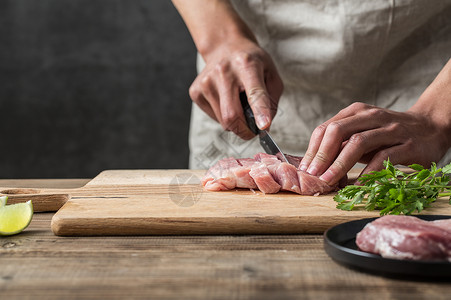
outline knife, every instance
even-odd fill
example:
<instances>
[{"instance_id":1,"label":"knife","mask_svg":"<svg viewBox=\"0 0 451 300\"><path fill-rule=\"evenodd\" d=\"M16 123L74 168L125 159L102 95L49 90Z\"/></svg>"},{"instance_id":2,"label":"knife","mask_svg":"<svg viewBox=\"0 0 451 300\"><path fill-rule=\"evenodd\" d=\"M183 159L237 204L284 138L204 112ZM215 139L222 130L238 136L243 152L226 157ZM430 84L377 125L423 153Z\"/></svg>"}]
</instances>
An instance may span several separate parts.
<instances>
[{"instance_id":1,"label":"knife","mask_svg":"<svg viewBox=\"0 0 451 300\"><path fill-rule=\"evenodd\" d=\"M267 154L276 155L280 159L281 159L285 162L289 163L286 157L275 142L268 131L259 129L256 124L254 114L248 102L247 96L246 96L245 92L240 92L240 99L243 110L246 120L248 126L253 133L259 136L261 146Z\"/></svg>"}]
</instances>

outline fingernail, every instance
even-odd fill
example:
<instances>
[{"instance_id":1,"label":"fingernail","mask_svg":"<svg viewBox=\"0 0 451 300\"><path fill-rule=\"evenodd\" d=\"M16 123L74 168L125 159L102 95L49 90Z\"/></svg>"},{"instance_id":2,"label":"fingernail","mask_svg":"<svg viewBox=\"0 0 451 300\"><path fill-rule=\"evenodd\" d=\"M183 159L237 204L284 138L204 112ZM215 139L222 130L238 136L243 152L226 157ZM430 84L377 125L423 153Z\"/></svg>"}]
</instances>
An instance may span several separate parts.
<instances>
[{"instance_id":1,"label":"fingernail","mask_svg":"<svg viewBox=\"0 0 451 300\"><path fill-rule=\"evenodd\" d=\"M267 128L270 122L269 118L267 116L263 115L259 115L256 121L257 125L260 129L264 129Z\"/></svg>"},{"instance_id":2,"label":"fingernail","mask_svg":"<svg viewBox=\"0 0 451 300\"><path fill-rule=\"evenodd\" d=\"M317 167L313 165L309 165L311 166L307 169L307 173L311 174L309 175L313 175L316 176L317 174Z\"/></svg>"},{"instance_id":3,"label":"fingernail","mask_svg":"<svg viewBox=\"0 0 451 300\"><path fill-rule=\"evenodd\" d=\"M329 170L328 170L320 176L319 179L328 183L329 183L334 176L334 174Z\"/></svg>"},{"instance_id":4,"label":"fingernail","mask_svg":"<svg viewBox=\"0 0 451 300\"><path fill-rule=\"evenodd\" d=\"M308 166L305 164L301 164L299 168L301 172L302 171L305 172L306 171Z\"/></svg>"}]
</instances>

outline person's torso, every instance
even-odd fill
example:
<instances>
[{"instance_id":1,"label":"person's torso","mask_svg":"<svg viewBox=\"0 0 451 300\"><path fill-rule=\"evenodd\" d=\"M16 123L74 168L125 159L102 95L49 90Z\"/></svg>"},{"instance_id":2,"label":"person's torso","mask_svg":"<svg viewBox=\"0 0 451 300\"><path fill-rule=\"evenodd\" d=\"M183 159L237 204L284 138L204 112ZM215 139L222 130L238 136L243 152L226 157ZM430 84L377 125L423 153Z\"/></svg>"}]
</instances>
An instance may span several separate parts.
<instances>
[{"instance_id":1,"label":"person's torso","mask_svg":"<svg viewBox=\"0 0 451 300\"><path fill-rule=\"evenodd\" d=\"M280 100L278 113L271 128L271 133L284 151L293 154L302 154L307 148L311 132L319 125L353 102L359 101L397 110L405 110L414 103L451 56L451 0L443 1L348 0L308 1L282 0L233 0L233 4L243 19L256 35L260 44L273 58L285 86L284 92ZM203 126L192 123L191 150L200 153L204 147L213 145L218 158L226 156L251 156L261 150L257 141L241 141L232 134L223 132L222 128L207 117L197 108L193 108L193 122L202 122ZM204 160L191 158L191 167L201 167L194 162Z\"/></svg>"}]
</instances>

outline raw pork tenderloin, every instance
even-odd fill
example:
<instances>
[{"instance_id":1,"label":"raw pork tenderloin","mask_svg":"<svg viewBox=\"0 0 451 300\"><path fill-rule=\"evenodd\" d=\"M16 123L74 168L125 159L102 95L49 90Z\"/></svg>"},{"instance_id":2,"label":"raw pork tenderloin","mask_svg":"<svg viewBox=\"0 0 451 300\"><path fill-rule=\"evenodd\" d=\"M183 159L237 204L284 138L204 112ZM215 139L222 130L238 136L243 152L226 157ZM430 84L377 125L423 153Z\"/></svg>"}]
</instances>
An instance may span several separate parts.
<instances>
[{"instance_id":1,"label":"raw pork tenderloin","mask_svg":"<svg viewBox=\"0 0 451 300\"><path fill-rule=\"evenodd\" d=\"M276 156L263 153L258 153L253 158L248 158L236 159L231 157L220 160L212 167L207 172L201 181L206 190L213 191L230 190L236 188L241 188L258 189L264 193L276 193L280 191L289 191L303 195L316 195L328 193L336 190L338 185L331 186L317 177L309 174L298 169L300 162L303 158L289 155L287 157L289 164L281 160Z\"/></svg>"}]
</instances>

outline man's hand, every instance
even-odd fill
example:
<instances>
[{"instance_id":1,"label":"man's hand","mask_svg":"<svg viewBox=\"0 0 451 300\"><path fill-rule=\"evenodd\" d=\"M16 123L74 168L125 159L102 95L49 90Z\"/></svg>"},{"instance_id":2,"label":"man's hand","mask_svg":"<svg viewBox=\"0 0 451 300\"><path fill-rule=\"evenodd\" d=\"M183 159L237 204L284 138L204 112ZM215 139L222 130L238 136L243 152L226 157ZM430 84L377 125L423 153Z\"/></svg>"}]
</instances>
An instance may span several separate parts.
<instances>
[{"instance_id":1,"label":"man's hand","mask_svg":"<svg viewBox=\"0 0 451 300\"><path fill-rule=\"evenodd\" d=\"M247 126L239 98L239 93L245 91L250 105L255 116L257 126L261 129L268 129L276 112L279 99L283 89L283 85L272 59L258 44L254 35L227 0L192 0L188 1L178 0L173 0L174 4L179 11L188 27L198 50L206 62L206 66L193 83L190 89L190 98L212 118L219 122L225 130L232 131L244 139L251 139L254 135Z\"/></svg>"},{"instance_id":2,"label":"man's hand","mask_svg":"<svg viewBox=\"0 0 451 300\"><path fill-rule=\"evenodd\" d=\"M277 104L283 88L283 84L271 59L266 52L251 41L244 41L238 45L230 46L218 49L215 54L209 56L204 69L198 76L190 88L190 95L193 101L211 117L220 123L225 130L233 131L243 139L251 139L254 135L246 124L238 93L245 91L250 105L254 113L257 126L261 129L268 129L277 110Z\"/></svg>"}]
</instances>

